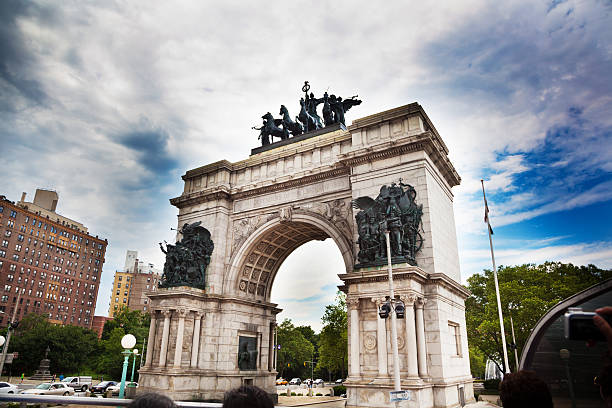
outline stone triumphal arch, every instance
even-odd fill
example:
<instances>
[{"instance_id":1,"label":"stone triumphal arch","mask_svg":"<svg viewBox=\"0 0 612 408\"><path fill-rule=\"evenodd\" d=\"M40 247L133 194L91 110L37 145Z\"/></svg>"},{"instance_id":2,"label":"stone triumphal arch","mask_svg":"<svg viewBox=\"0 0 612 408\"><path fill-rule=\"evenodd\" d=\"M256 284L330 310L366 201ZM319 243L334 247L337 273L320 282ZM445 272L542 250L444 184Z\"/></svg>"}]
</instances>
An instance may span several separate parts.
<instances>
[{"instance_id":1,"label":"stone triumphal arch","mask_svg":"<svg viewBox=\"0 0 612 408\"><path fill-rule=\"evenodd\" d=\"M416 204L422 205L421 246L414 261L393 264L395 293L406 305L405 319L398 319L398 343L402 389L412 390L412 401L403 402L402 406L449 407L473 399L464 312L465 289L461 285L451 189L461 181L447 155L448 149L421 106L414 103L355 120L350 127L331 126L255 149L248 159L233 163L224 160L185 172L183 193L170 202L179 209L178 226L199 222L209 230L213 246L204 289L182 286L161 289L150 294L151 323L146 362L140 373L141 388L165 392L177 399L221 399L224 392L243 383L253 384L275 393L275 332L277 305L270 302L271 287L281 264L294 249L311 240L332 239L340 250L346 269L341 278L348 305L349 373L346 383L349 406L389 406L389 392L393 387L393 358L388 320L379 318L377 310L389 294L386 265L364 265L357 260L359 233L352 201L359 197L377 198L382 186L400 182L414 187Z\"/></svg>"}]
</instances>

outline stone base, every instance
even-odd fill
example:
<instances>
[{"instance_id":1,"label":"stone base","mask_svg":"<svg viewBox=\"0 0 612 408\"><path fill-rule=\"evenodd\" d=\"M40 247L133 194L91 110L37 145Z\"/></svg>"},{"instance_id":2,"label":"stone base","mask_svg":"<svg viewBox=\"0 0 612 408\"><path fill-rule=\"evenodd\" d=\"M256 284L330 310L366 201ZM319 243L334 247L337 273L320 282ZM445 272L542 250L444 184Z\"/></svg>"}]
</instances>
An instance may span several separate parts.
<instances>
[{"instance_id":1,"label":"stone base","mask_svg":"<svg viewBox=\"0 0 612 408\"><path fill-rule=\"evenodd\" d=\"M411 400L399 402L396 406L404 408L435 408L460 407L460 389L463 388L463 397L465 404L475 402L473 394L472 382L471 378L455 384L438 384L430 382L429 379L423 380L401 380L402 390L412 390ZM347 390L347 407L364 407L379 408L392 406L389 396L389 392L395 389L391 378L367 380L353 380L349 378L345 383Z\"/></svg>"},{"instance_id":2,"label":"stone base","mask_svg":"<svg viewBox=\"0 0 612 408\"><path fill-rule=\"evenodd\" d=\"M173 372L169 370L150 369L142 368L140 372L140 380L138 390L138 395L150 392L157 392L168 396L174 400L185 401L222 402L225 392L245 384L250 384L268 390L273 388L274 377L268 372L255 372L248 374L243 372L235 373L212 373L206 370L183 370L179 372Z\"/></svg>"}]
</instances>

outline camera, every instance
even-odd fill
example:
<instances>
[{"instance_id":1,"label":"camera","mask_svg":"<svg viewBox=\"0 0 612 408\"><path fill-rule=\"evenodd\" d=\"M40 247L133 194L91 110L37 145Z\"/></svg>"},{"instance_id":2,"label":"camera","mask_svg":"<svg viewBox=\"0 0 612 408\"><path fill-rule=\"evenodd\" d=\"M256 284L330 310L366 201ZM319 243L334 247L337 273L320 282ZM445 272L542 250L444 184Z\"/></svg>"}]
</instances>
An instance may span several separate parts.
<instances>
[{"instance_id":1,"label":"camera","mask_svg":"<svg viewBox=\"0 0 612 408\"><path fill-rule=\"evenodd\" d=\"M597 313L591 312L585 312L578 308L569 308L565 314L564 327L565 338L569 340L574 340L587 341L591 340L596 341L604 341L606 340L602 332L595 325L593 318ZM606 320L612 326L612 316L608 315L598 315Z\"/></svg>"}]
</instances>

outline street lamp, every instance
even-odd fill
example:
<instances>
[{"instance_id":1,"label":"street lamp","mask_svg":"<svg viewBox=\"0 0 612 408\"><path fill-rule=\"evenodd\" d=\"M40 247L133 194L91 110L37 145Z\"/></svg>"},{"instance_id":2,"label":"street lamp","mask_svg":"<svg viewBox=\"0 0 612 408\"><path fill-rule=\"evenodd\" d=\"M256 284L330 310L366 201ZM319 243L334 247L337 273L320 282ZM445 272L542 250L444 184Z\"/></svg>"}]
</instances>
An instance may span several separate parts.
<instances>
[{"instance_id":1,"label":"street lamp","mask_svg":"<svg viewBox=\"0 0 612 408\"><path fill-rule=\"evenodd\" d=\"M128 362L129 358L132 353L131 349L133 349L136 344L136 338L131 334L126 334L121 341L121 345L124 349L123 353L124 357L122 376L120 388L119 393L119 397L120 399L124 398L125 385L125 381L127 373Z\"/></svg>"},{"instance_id":2,"label":"street lamp","mask_svg":"<svg viewBox=\"0 0 612 408\"><path fill-rule=\"evenodd\" d=\"M135 362L138 355L139 357L139 351L138 349L134 349L133 352L134 357L133 362L131 378L131 382L135 381L134 380L134 376Z\"/></svg>"}]
</instances>

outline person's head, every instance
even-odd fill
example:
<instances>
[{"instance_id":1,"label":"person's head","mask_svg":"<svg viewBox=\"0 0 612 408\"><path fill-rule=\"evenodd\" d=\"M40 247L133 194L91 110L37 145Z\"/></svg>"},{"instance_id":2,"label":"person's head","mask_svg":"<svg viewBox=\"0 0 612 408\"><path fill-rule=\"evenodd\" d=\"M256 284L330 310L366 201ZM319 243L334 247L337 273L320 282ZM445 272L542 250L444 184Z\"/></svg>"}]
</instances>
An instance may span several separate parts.
<instances>
[{"instance_id":1,"label":"person's head","mask_svg":"<svg viewBox=\"0 0 612 408\"><path fill-rule=\"evenodd\" d=\"M506 374L503 380L500 384L500 397L504 408L553 408L552 397L546 383L537 377L535 373L531 371L520 371L515 373Z\"/></svg>"},{"instance_id":2,"label":"person's head","mask_svg":"<svg viewBox=\"0 0 612 408\"><path fill-rule=\"evenodd\" d=\"M273 408L274 404L269 395L262 389L254 386L244 385L229 391L225 394L223 402L223 408Z\"/></svg>"},{"instance_id":3,"label":"person's head","mask_svg":"<svg viewBox=\"0 0 612 408\"><path fill-rule=\"evenodd\" d=\"M177 408L177 407L173 400L166 396L161 394L153 393L147 393L137 397L129 404L128 408Z\"/></svg>"}]
</instances>

